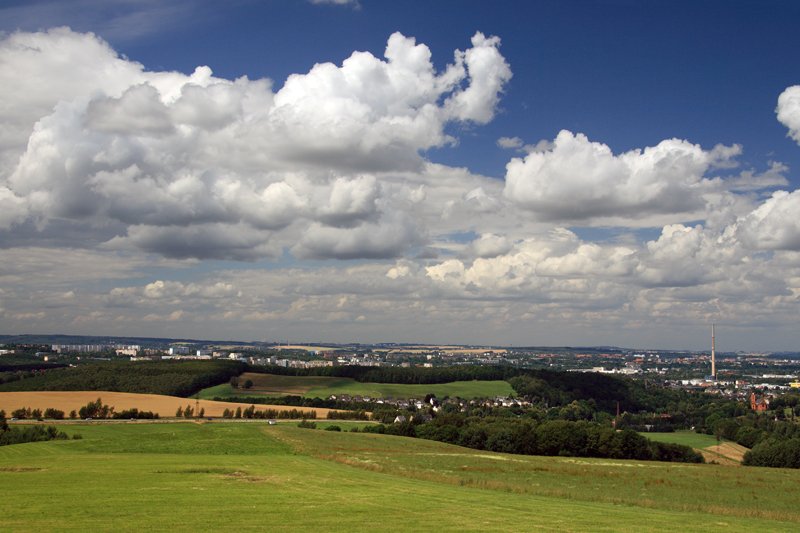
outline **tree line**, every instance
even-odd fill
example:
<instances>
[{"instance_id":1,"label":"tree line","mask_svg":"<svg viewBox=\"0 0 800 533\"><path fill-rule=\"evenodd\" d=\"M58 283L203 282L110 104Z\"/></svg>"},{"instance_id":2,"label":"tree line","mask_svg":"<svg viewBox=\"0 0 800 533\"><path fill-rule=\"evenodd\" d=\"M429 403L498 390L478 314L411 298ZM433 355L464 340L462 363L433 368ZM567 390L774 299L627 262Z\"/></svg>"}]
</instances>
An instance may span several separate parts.
<instances>
[{"instance_id":1,"label":"tree line","mask_svg":"<svg viewBox=\"0 0 800 533\"><path fill-rule=\"evenodd\" d=\"M93 419L158 419L159 415L150 411L140 411L137 407L116 412L114 407L103 403L100 397L97 400L89 402L79 409L70 411L68 418L72 420L92 418ZM62 420L66 418L65 411L53 408L47 408L43 411L37 408L33 409L29 407L21 407L11 412L11 417L22 420L42 420L47 419Z\"/></svg>"},{"instance_id":2,"label":"tree line","mask_svg":"<svg viewBox=\"0 0 800 533\"><path fill-rule=\"evenodd\" d=\"M226 408L223 412L223 418L230 419L312 419L316 418L316 411L304 411L296 409L286 410L280 410L268 408L259 410L255 408L255 404L243 409L239 406L235 410Z\"/></svg>"}]
</instances>

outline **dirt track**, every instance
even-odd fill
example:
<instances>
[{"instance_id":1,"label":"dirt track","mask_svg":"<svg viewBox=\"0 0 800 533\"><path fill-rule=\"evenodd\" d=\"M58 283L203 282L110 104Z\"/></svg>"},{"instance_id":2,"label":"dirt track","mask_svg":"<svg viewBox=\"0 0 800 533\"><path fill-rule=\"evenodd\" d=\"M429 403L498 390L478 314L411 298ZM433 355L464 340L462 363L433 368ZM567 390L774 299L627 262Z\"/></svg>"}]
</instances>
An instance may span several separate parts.
<instances>
[{"instance_id":1,"label":"dirt track","mask_svg":"<svg viewBox=\"0 0 800 533\"><path fill-rule=\"evenodd\" d=\"M103 403L114 407L116 412L134 408L144 411L152 411L162 417L174 417L178 407L184 408L189 404L194 410L197 404L205 410L205 416L221 417L225 409L247 408L252 404L203 400L148 394L140 394L100 391L43 391L39 392L0 392L0 410L4 410L9 418L13 410L25 407L36 409L54 408L64 411L67 416L71 410L77 410L100 397ZM256 404L256 410L274 409L279 410L298 409L307 412L316 412L316 418L324 419L331 409L317 408L305 408L277 405L264 405Z\"/></svg>"}]
</instances>

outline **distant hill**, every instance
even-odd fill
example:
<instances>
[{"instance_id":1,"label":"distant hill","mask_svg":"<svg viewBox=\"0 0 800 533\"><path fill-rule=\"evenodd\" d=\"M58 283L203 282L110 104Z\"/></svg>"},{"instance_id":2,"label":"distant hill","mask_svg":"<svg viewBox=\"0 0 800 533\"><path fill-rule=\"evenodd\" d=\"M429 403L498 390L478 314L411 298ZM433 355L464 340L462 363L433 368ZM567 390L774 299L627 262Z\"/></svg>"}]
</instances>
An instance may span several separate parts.
<instances>
[{"instance_id":1,"label":"distant hill","mask_svg":"<svg viewBox=\"0 0 800 533\"><path fill-rule=\"evenodd\" d=\"M231 344L256 346L264 343L244 342L225 340L219 340L176 338L132 337L124 336L90 336L55 334L51 335L31 334L23 334L21 335L0 335L0 343L9 344L133 344L148 347L166 346L170 344L179 343L198 344L202 345L213 344Z\"/></svg>"}]
</instances>

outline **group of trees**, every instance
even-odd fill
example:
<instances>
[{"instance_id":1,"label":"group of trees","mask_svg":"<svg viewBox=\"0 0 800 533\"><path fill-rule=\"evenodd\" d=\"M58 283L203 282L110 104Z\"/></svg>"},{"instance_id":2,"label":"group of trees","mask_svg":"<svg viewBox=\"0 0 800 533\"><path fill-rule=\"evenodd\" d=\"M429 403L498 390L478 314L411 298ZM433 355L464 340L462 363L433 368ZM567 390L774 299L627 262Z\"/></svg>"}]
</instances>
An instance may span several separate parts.
<instances>
[{"instance_id":1,"label":"group of trees","mask_svg":"<svg viewBox=\"0 0 800 533\"><path fill-rule=\"evenodd\" d=\"M64 432L60 431L54 426L28 425L20 427L12 427L8 425L5 411L0 410L0 446L13 444L60 439L67 439L68 437Z\"/></svg>"},{"instance_id":2,"label":"group of trees","mask_svg":"<svg viewBox=\"0 0 800 533\"><path fill-rule=\"evenodd\" d=\"M177 410L175 416L179 418L182 417L189 419L195 417L195 409L189 404L184 408L179 406ZM201 417L205 416L205 410L202 406L197 410L196 417Z\"/></svg>"},{"instance_id":3,"label":"group of trees","mask_svg":"<svg viewBox=\"0 0 800 533\"><path fill-rule=\"evenodd\" d=\"M332 410L327 412L327 419L350 420L369 420L370 418L369 414L363 410L348 410L336 411Z\"/></svg>"},{"instance_id":4,"label":"group of trees","mask_svg":"<svg viewBox=\"0 0 800 533\"><path fill-rule=\"evenodd\" d=\"M591 401L597 410L611 414L615 414L618 408L622 412L658 411L663 410L670 404L686 398L686 392L667 389L657 385L652 385L645 381L619 376L613 376L589 372L568 372L543 369L519 369L519 375L507 379L519 396L541 405L550 406L563 406L576 401Z\"/></svg>"},{"instance_id":5,"label":"group of trees","mask_svg":"<svg viewBox=\"0 0 800 533\"><path fill-rule=\"evenodd\" d=\"M316 422L311 421L304 419L296 425L301 428L312 429L318 428ZM324 427L324 431L342 432L341 426L335 425L328 425ZM351 432L358 432L358 428L355 427L351 429Z\"/></svg>"},{"instance_id":6,"label":"group of trees","mask_svg":"<svg viewBox=\"0 0 800 533\"><path fill-rule=\"evenodd\" d=\"M229 381L230 385L234 388L239 388L240 386L245 389L249 389L253 387L254 383L251 379L247 379L242 383L240 384L239 376L232 376Z\"/></svg>"},{"instance_id":7,"label":"group of trees","mask_svg":"<svg viewBox=\"0 0 800 533\"><path fill-rule=\"evenodd\" d=\"M115 419L158 419L160 418L159 414L151 411L141 411L137 408L130 408L132 409L123 410L118 412L114 412L111 417Z\"/></svg>"},{"instance_id":8,"label":"group of trees","mask_svg":"<svg viewBox=\"0 0 800 533\"><path fill-rule=\"evenodd\" d=\"M586 421L548 420L540 422L530 419L492 416L483 418L456 413L450 413L428 420L418 417L394 424L367 426L360 431L402 435L440 441L481 450L529 455L593 457L605 458L651 460L698 463L703 461L702 456L687 446L652 442L633 430L616 430L607 425Z\"/></svg>"},{"instance_id":9,"label":"group of trees","mask_svg":"<svg viewBox=\"0 0 800 533\"><path fill-rule=\"evenodd\" d=\"M59 368L11 382L0 384L0 391L71 390L99 390L123 392L160 394L187 397L205 388L227 382L234 376L241 374L248 366L244 363L228 360L212 360L208 361L179 361L135 362L123 361L86 363L73 368Z\"/></svg>"},{"instance_id":10,"label":"group of trees","mask_svg":"<svg viewBox=\"0 0 800 533\"><path fill-rule=\"evenodd\" d=\"M88 403L79 409L78 414L80 418L96 418L101 419L110 418L114 411L114 407L104 404L99 397L96 401Z\"/></svg>"},{"instance_id":11,"label":"group of trees","mask_svg":"<svg viewBox=\"0 0 800 533\"><path fill-rule=\"evenodd\" d=\"M50 419L60 420L65 418L65 414L64 411L52 408L47 408L43 411L40 409L33 409L29 407L22 407L11 412L11 417L23 420L26 419L33 419L37 420Z\"/></svg>"},{"instance_id":12,"label":"group of trees","mask_svg":"<svg viewBox=\"0 0 800 533\"><path fill-rule=\"evenodd\" d=\"M753 449L744 454L743 464L749 466L759 466L789 468L800 468L800 438L791 438L782 440L770 438L756 444Z\"/></svg>"}]
</instances>

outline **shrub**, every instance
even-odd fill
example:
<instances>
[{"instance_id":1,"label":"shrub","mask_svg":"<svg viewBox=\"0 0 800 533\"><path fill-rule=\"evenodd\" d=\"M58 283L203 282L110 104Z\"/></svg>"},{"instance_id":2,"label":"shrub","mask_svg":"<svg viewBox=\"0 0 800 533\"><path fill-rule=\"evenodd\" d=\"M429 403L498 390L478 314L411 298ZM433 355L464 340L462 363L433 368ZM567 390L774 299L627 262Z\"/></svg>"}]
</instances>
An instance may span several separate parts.
<instances>
[{"instance_id":1,"label":"shrub","mask_svg":"<svg viewBox=\"0 0 800 533\"><path fill-rule=\"evenodd\" d=\"M309 421L305 419L303 419L299 422L297 426L301 428L314 429L317 427L316 422Z\"/></svg>"}]
</instances>

